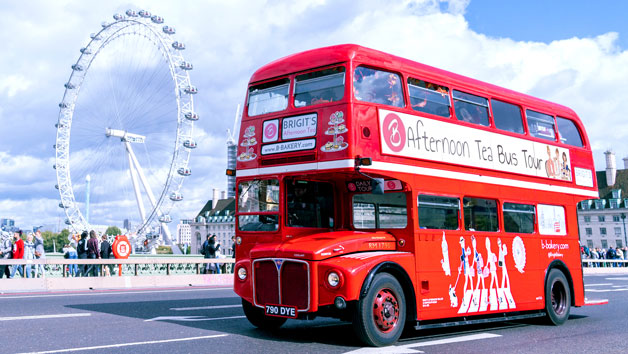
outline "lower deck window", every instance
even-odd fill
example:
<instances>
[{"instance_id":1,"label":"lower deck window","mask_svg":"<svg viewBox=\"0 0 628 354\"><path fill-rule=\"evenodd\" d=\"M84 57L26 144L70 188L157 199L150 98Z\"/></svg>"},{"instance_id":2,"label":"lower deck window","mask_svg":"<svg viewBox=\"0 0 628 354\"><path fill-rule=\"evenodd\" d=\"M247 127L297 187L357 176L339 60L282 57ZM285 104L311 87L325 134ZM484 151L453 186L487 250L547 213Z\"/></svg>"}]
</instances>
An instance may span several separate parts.
<instances>
[{"instance_id":1,"label":"lower deck window","mask_svg":"<svg viewBox=\"0 0 628 354\"><path fill-rule=\"evenodd\" d=\"M460 202L459 198L448 197L428 195L419 195L418 200L419 227L423 229L457 230L459 227Z\"/></svg>"},{"instance_id":2,"label":"lower deck window","mask_svg":"<svg viewBox=\"0 0 628 354\"><path fill-rule=\"evenodd\" d=\"M358 194L353 197L353 224L356 229L372 229L405 228L407 225L407 214L406 193L387 193L382 195L368 194Z\"/></svg>"},{"instance_id":3,"label":"lower deck window","mask_svg":"<svg viewBox=\"0 0 628 354\"><path fill-rule=\"evenodd\" d=\"M534 205L519 204L513 203L504 203L503 207L504 223L505 232L522 233L534 233L535 215L535 210Z\"/></svg>"},{"instance_id":4,"label":"lower deck window","mask_svg":"<svg viewBox=\"0 0 628 354\"><path fill-rule=\"evenodd\" d=\"M464 213L465 229L471 231L490 231L495 232L499 230L497 211L497 204L496 200L467 197L463 198Z\"/></svg>"}]
</instances>

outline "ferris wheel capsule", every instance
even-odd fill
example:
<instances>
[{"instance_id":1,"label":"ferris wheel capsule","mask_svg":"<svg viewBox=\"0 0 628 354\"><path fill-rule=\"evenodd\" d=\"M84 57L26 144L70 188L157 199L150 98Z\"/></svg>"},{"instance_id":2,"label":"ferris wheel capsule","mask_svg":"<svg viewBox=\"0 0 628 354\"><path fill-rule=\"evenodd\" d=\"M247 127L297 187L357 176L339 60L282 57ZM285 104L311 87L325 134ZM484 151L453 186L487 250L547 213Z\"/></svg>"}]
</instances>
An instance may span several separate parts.
<instances>
[{"instance_id":1,"label":"ferris wheel capsule","mask_svg":"<svg viewBox=\"0 0 628 354\"><path fill-rule=\"evenodd\" d=\"M67 83L65 83L64 86L65 88L70 89L75 89L75 85L69 82Z\"/></svg>"},{"instance_id":2,"label":"ferris wheel capsule","mask_svg":"<svg viewBox=\"0 0 628 354\"><path fill-rule=\"evenodd\" d=\"M71 225L71 221L69 219L65 219L65 224L67 225Z\"/></svg>"},{"instance_id":3,"label":"ferris wheel capsule","mask_svg":"<svg viewBox=\"0 0 628 354\"><path fill-rule=\"evenodd\" d=\"M119 14L114 14L113 16L114 20L119 21L124 19L124 15L117 13Z\"/></svg>"},{"instance_id":4,"label":"ferris wheel capsule","mask_svg":"<svg viewBox=\"0 0 628 354\"><path fill-rule=\"evenodd\" d=\"M159 217L159 221L163 223L168 223L172 222L172 219L170 215L163 215Z\"/></svg>"},{"instance_id":5,"label":"ferris wheel capsule","mask_svg":"<svg viewBox=\"0 0 628 354\"><path fill-rule=\"evenodd\" d=\"M88 49L84 47L80 49L80 52L85 55L89 55L93 53Z\"/></svg>"},{"instance_id":6,"label":"ferris wheel capsule","mask_svg":"<svg viewBox=\"0 0 628 354\"><path fill-rule=\"evenodd\" d=\"M180 192L172 192L170 195L170 199L173 201L180 201L184 198L183 197Z\"/></svg>"},{"instance_id":7,"label":"ferris wheel capsule","mask_svg":"<svg viewBox=\"0 0 628 354\"><path fill-rule=\"evenodd\" d=\"M90 33L90 38L93 40L98 40L102 39L97 35L99 34L93 33L91 35Z\"/></svg>"},{"instance_id":8,"label":"ferris wheel capsule","mask_svg":"<svg viewBox=\"0 0 628 354\"><path fill-rule=\"evenodd\" d=\"M127 16L132 17L137 17L138 15L136 11L130 9L125 12Z\"/></svg>"},{"instance_id":9,"label":"ferris wheel capsule","mask_svg":"<svg viewBox=\"0 0 628 354\"><path fill-rule=\"evenodd\" d=\"M191 63L187 62L183 61L185 62L180 62L182 63L178 66L182 69L185 70L191 70L193 69L193 65Z\"/></svg>"},{"instance_id":10,"label":"ferris wheel capsule","mask_svg":"<svg viewBox=\"0 0 628 354\"><path fill-rule=\"evenodd\" d=\"M63 127L62 128L66 126L62 123L56 123L55 126L55 128Z\"/></svg>"},{"instance_id":11,"label":"ferris wheel capsule","mask_svg":"<svg viewBox=\"0 0 628 354\"><path fill-rule=\"evenodd\" d=\"M81 71L85 70L82 68L84 67L79 64L74 64L70 67L75 71Z\"/></svg>"},{"instance_id":12,"label":"ferris wheel capsule","mask_svg":"<svg viewBox=\"0 0 628 354\"><path fill-rule=\"evenodd\" d=\"M145 18L149 18L151 17L151 13L145 10L140 10L138 14L140 15L138 16Z\"/></svg>"},{"instance_id":13,"label":"ferris wheel capsule","mask_svg":"<svg viewBox=\"0 0 628 354\"><path fill-rule=\"evenodd\" d=\"M196 94L198 93L198 89L194 86L189 86L184 89L184 91L185 93L190 94Z\"/></svg>"},{"instance_id":14,"label":"ferris wheel capsule","mask_svg":"<svg viewBox=\"0 0 628 354\"><path fill-rule=\"evenodd\" d=\"M191 175L191 171L190 169L185 167L182 167L177 170L177 171L180 175L185 176L189 176Z\"/></svg>"},{"instance_id":15,"label":"ferris wheel capsule","mask_svg":"<svg viewBox=\"0 0 628 354\"><path fill-rule=\"evenodd\" d=\"M166 26L163 27L162 30L164 33L172 35L173 34L175 34L175 28L166 25Z\"/></svg>"},{"instance_id":16,"label":"ferris wheel capsule","mask_svg":"<svg viewBox=\"0 0 628 354\"><path fill-rule=\"evenodd\" d=\"M186 113L185 114L185 118L191 121L198 121L199 119L199 115L197 113L193 112L188 112Z\"/></svg>"},{"instance_id":17,"label":"ferris wheel capsule","mask_svg":"<svg viewBox=\"0 0 628 354\"><path fill-rule=\"evenodd\" d=\"M70 106L66 103L64 102L60 102L62 103L59 103L59 107L62 108L67 108Z\"/></svg>"},{"instance_id":18,"label":"ferris wheel capsule","mask_svg":"<svg viewBox=\"0 0 628 354\"><path fill-rule=\"evenodd\" d=\"M102 28L106 28L107 27L110 25L108 22L105 21L101 23Z\"/></svg>"},{"instance_id":19,"label":"ferris wheel capsule","mask_svg":"<svg viewBox=\"0 0 628 354\"><path fill-rule=\"evenodd\" d=\"M154 15L156 16L152 16L151 19L152 22L157 24L161 24L165 21L164 20L161 16Z\"/></svg>"},{"instance_id":20,"label":"ferris wheel capsule","mask_svg":"<svg viewBox=\"0 0 628 354\"><path fill-rule=\"evenodd\" d=\"M59 185L57 184L55 184L55 189L59 190L57 189L59 189Z\"/></svg>"},{"instance_id":21,"label":"ferris wheel capsule","mask_svg":"<svg viewBox=\"0 0 628 354\"><path fill-rule=\"evenodd\" d=\"M186 140L185 140L183 144L185 148L193 149L197 147L197 143L193 140L190 139Z\"/></svg>"},{"instance_id":22,"label":"ferris wheel capsule","mask_svg":"<svg viewBox=\"0 0 628 354\"><path fill-rule=\"evenodd\" d=\"M181 42L176 41L172 43L172 47L177 50L184 50L185 48L185 44Z\"/></svg>"}]
</instances>

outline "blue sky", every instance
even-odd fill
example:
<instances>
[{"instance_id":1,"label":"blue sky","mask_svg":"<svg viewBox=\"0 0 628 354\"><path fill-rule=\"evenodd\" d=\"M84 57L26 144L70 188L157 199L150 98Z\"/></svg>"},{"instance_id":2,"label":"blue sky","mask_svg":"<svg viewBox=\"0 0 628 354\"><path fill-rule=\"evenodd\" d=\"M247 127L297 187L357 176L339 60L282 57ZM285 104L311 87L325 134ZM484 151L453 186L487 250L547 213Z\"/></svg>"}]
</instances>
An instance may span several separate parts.
<instances>
[{"instance_id":1,"label":"blue sky","mask_svg":"<svg viewBox=\"0 0 628 354\"><path fill-rule=\"evenodd\" d=\"M185 198L172 214L174 220L193 217L211 197L212 189L225 190L226 130L232 127L237 105L243 102L249 77L257 68L280 57L304 50L341 43L355 43L387 52L569 106L577 112L585 124L592 143L598 170L604 168L604 150L615 149L619 168L623 168L622 158L628 155L625 103L628 99L628 30L625 19L628 7L624 2L536 1L399 0L384 2L370 0L230 1L128 1L88 2L76 0L0 2L0 42L4 44L0 62L0 218L14 218L20 227L63 223L64 216L59 204L54 165L55 124L71 65L79 58L79 49L88 43L90 33L98 32L102 21L112 21L112 15L130 9L146 9L165 18L165 23L177 28L176 39L186 43L185 59L195 65L190 78L200 91L195 98L195 108L202 118L195 126L195 139L199 145L190 158L191 174L180 189ZM108 184L110 199L94 197L92 212L122 222L126 212L119 194ZM95 88L91 95L78 96L86 102L99 94ZM125 72L119 66L110 77L124 76ZM86 111L99 109L93 105Z\"/></svg>"}]
</instances>

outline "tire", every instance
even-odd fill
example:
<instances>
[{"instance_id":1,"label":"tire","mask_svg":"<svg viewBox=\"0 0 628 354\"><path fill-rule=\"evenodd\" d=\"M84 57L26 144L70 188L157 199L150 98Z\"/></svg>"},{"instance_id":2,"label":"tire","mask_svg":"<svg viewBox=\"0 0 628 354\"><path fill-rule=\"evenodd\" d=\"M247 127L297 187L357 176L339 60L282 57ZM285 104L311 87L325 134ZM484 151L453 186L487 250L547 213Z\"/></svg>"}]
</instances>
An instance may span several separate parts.
<instances>
[{"instance_id":1,"label":"tire","mask_svg":"<svg viewBox=\"0 0 628 354\"><path fill-rule=\"evenodd\" d=\"M406 303L404 293L401 286L395 277L387 273L380 273L375 276L367 294L361 298L358 302L354 313L353 324L354 331L362 342L369 346L385 346L390 345L396 342L402 334L406 319Z\"/></svg>"},{"instance_id":2,"label":"tire","mask_svg":"<svg viewBox=\"0 0 628 354\"><path fill-rule=\"evenodd\" d=\"M568 282L563 272L557 269L551 269L548 275L545 287L545 308L548 323L555 325L561 325L566 322L569 316L571 304L571 294Z\"/></svg>"},{"instance_id":3,"label":"tire","mask_svg":"<svg viewBox=\"0 0 628 354\"><path fill-rule=\"evenodd\" d=\"M287 318L268 316L266 316L263 309L256 307L250 303L243 299L242 300L242 306L245 314L250 323L259 328L265 330L272 330L276 329L280 327L286 322Z\"/></svg>"}]
</instances>

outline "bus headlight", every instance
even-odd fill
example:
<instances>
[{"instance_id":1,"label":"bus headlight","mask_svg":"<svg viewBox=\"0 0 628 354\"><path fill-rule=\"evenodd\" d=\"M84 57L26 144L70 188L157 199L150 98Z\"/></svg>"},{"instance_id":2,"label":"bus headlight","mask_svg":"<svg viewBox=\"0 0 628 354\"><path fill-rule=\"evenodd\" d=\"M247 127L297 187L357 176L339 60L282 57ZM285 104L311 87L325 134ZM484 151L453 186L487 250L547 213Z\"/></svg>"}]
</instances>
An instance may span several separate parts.
<instances>
[{"instance_id":1,"label":"bus headlight","mask_svg":"<svg viewBox=\"0 0 628 354\"><path fill-rule=\"evenodd\" d=\"M340 275L335 271L332 271L328 273L327 278L328 285L333 288L336 288L340 285L341 281Z\"/></svg>"},{"instance_id":2,"label":"bus headlight","mask_svg":"<svg viewBox=\"0 0 628 354\"><path fill-rule=\"evenodd\" d=\"M240 267L237 272L238 278L241 280L245 280L247 277L247 272L245 268L244 267Z\"/></svg>"}]
</instances>

